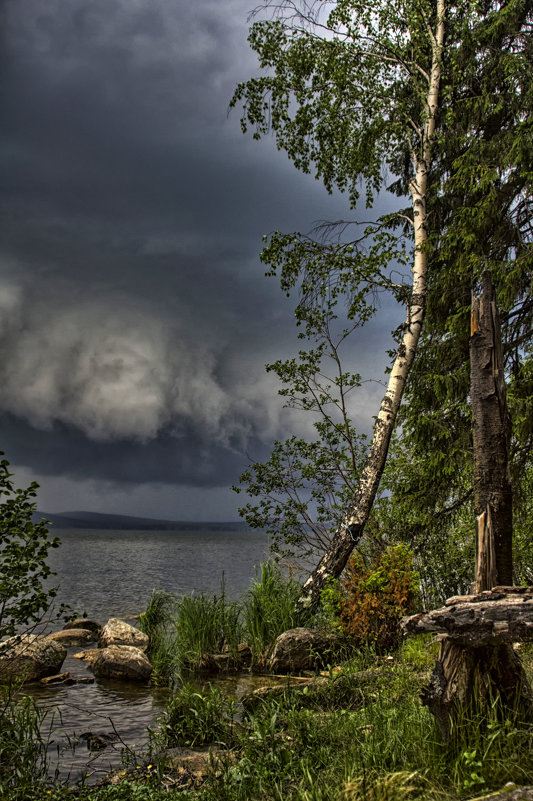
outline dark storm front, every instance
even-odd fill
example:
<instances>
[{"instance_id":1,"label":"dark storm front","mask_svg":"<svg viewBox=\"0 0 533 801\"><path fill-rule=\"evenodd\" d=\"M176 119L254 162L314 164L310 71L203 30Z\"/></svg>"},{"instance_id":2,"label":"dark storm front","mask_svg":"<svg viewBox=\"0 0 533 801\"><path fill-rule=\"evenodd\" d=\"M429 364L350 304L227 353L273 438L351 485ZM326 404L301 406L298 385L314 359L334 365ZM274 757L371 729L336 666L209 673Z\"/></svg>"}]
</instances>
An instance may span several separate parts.
<instances>
[{"instance_id":1,"label":"dark storm front","mask_svg":"<svg viewBox=\"0 0 533 801\"><path fill-rule=\"evenodd\" d=\"M146 607L154 587L180 595L192 593L219 593L223 579L226 594L232 598L238 597L248 589L250 577L255 576L255 568L268 557L268 542L266 534L249 531L130 531L67 530L58 532L62 546L52 553L49 562L56 575L52 582L59 587L57 601L69 604L78 613L85 613L104 624L109 617L127 617L139 614Z\"/></svg>"}]
</instances>

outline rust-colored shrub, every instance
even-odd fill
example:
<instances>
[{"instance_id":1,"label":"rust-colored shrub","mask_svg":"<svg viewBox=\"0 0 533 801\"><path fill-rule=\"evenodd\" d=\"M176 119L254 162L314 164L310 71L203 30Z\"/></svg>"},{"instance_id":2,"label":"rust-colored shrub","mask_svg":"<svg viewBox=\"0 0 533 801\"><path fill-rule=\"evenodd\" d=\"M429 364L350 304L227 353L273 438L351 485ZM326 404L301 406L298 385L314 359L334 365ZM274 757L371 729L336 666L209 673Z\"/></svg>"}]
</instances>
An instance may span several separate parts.
<instances>
[{"instance_id":1,"label":"rust-colored shrub","mask_svg":"<svg viewBox=\"0 0 533 801\"><path fill-rule=\"evenodd\" d=\"M363 644L372 644L380 653L398 645L400 634L399 622L402 617L415 611L419 596L418 576L412 565L412 554L404 544L388 547L371 567L366 566L362 556L357 553L351 558L347 566L343 583L343 597L341 605L341 621L343 629L346 634L359 640Z\"/></svg>"}]
</instances>

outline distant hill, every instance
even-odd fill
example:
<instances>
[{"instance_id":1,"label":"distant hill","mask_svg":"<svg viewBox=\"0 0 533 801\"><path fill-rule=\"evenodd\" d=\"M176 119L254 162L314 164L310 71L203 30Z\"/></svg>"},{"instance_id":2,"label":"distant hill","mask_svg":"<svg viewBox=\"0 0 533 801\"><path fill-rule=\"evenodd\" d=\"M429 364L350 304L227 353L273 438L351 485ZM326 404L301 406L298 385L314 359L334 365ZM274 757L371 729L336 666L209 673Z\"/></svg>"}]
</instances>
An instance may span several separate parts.
<instances>
[{"instance_id":1,"label":"distant hill","mask_svg":"<svg viewBox=\"0 0 533 801\"><path fill-rule=\"evenodd\" d=\"M81 511L70 511L58 513L38 512L33 515L34 522L44 519L53 524L53 529L83 529L160 531L164 530L181 531L243 531L249 527L243 522L239 521L223 522L174 521L114 514L105 514Z\"/></svg>"}]
</instances>

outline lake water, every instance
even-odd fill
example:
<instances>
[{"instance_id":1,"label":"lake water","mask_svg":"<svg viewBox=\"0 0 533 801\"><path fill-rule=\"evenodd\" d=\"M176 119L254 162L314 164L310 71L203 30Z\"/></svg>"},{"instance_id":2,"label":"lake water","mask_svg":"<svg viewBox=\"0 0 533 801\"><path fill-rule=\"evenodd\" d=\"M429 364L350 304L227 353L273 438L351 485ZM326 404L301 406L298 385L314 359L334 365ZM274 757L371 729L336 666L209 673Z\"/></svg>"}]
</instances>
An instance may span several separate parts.
<instances>
[{"instance_id":1,"label":"lake water","mask_svg":"<svg viewBox=\"0 0 533 801\"><path fill-rule=\"evenodd\" d=\"M48 562L57 575L52 582L60 587L56 601L69 603L78 613L82 612L104 624L109 617L132 618L145 608L155 587L181 595L192 593L219 593L223 575L226 594L235 599L246 591L258 565L268 557L267 535L259 532L209 531L156 532L75 530L59 532L61 547L51 552ZM58 771L61 778L75 781L88 773L88 781L95 782L111 769L120 767L123 749L143 750L147 742L147 726L153 726L168 697L167 691L99 679L93 684L30 689L39 704L50 710L44 730L50 738L49 754L51 772ZM86 743L77 738L86 731L98 733L117 733L120 741L100 752L89 752ZM92 676L83 662L72 657L81 648L70 648L62 670L74 676ZM225 689L238 697L253 686L254 678L245 676L227 678Z\"/></svg>"},{"instance_id":2,"label":"lake water","mask_svg":"<svg viewBox=\"0 0 533 801\"><path fill-rule=\"evenodd\" d=\"M52 583L59 586L57 601L68 603L77 611L104 622L111 616L120 617L136 615L145 609L154 588L182 595L194 592L219 593L223 576L227 595L234 599L245 592L257 566L268 557L268 542L265 533L250 531L169 531L153 532L136 531L66 530L58 533L62 543L60 548L51 551L48 562L56 574Z\"/></svg>"}]
</instances>

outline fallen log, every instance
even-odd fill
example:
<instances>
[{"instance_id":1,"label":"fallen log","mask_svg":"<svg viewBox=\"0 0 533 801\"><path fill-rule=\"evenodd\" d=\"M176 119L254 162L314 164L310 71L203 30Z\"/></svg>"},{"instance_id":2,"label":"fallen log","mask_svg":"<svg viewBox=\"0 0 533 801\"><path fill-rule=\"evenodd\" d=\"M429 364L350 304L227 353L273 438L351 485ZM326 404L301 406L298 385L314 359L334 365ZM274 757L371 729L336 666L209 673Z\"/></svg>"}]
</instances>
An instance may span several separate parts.
<instances>
[{"instance_id":1,"label":"fallen log","mask_svg":"<svg viewBox=\"0 0 533 801\"><path fill-rule=\"evenodd\" d=\"M519 658L511 644L515 642L533 641L533 587L498 587L477 594L450 598L442 608L410 616L401 621L402 630L407 634L430 632L443 634L440 653L429 683L422 692L422 701L434 715L445 741L450 739L454 725L462 716L488 707L497 696L508 712L530 720L533 715L533 695Z\"/></svg>"}]
</instances>

